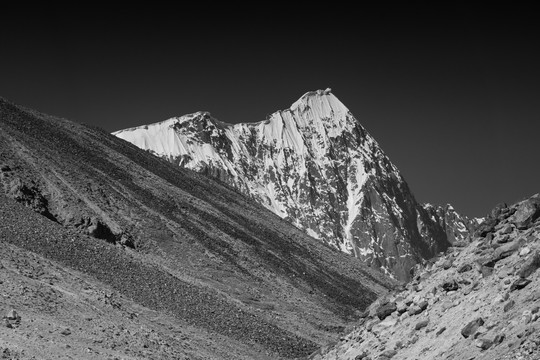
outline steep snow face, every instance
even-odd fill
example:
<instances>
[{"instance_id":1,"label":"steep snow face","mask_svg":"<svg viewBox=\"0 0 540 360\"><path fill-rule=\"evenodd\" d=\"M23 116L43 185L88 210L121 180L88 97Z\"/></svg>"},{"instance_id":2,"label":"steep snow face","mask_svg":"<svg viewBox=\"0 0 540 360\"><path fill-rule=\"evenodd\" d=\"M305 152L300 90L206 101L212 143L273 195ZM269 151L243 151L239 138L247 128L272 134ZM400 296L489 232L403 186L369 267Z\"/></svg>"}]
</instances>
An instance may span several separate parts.
<instances>
[{"instance_id":1,"label":"steep snow face","mask_svg":"<svg viewBox=\"0 0 540 360\"><path fill-rule=\"evenodd\" d=\"M191 114L150 125L118 131L115 135L184 167L209 174L228 182L293 224L334 247L359 258L393 276L405 280L409 278L409 269L424 258L446 249L449 243L440 221L431 219L427 211L416 202L397 168L393 165L374 139L361 125L344 105L328 89L306 93L286 110L275 112L266 120L253 123L226 124L218 121L205 112Z\"/></svg>"}]
</instances>

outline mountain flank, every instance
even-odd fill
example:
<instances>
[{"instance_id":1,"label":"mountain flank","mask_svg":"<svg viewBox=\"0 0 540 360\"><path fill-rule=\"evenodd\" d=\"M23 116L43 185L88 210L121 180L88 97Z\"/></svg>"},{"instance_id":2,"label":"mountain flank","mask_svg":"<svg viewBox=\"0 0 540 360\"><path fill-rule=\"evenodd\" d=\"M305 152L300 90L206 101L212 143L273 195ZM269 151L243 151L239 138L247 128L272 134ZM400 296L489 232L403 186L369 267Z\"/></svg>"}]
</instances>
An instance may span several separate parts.
<instances>
[{"instance_id":1,"label":"mountain flank","mask_svg":"<svg viewBox=\"0 0 540 360\"><path fill-rule=\"evenodd\" d=\"M225 183L176 166L100 129L41 113L0 99L0 183L4 193L1 197L0 240L5 251L1 255L0 279L9 289L10 296L0 298L4 321L0 346L24 359L34 357L39 346L24 351L24 339L31 338L52 352L52 344L70 345L58 349L56 355L75 354L77 358L106 358L112 356L139 358L212 358L287 359L305 356L337 336L360 316L370 303L396 286L396 282L365 266L360 260L345 254L313 238ZM44 315L35 310L47 304L38 299L41 294L49 294L58 306L51 306ZM104 355L83 354L68 342L67 337ZM77 326L76 313L96 320ZM104 329L104 334L119 333L114 341L97 335ZM133 336L141 321L148 331ZM105 320L105 309L113 314L114 324ZM178 347L178 330L188 342ZM69 328L70 335L58 334L59 327ZM97 342L90 346L86 339L90 334ZM38 335L32 332L32 323L37 323ZM196 350L197 343L205 350Z\"/></svg>"}]
</instances>

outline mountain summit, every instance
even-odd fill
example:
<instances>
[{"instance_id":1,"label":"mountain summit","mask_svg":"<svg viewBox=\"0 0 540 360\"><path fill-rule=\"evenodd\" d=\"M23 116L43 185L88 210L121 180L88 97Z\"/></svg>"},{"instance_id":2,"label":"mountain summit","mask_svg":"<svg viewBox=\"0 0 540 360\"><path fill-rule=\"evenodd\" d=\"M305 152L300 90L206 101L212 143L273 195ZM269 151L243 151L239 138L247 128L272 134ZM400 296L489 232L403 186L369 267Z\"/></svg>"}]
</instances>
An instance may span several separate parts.
<instances>
[{"instance_id":1,"label":"mountain summit","mask_svg":"<svg viewBox=\"0 0 540 360\"><path fill-rule=\"evenodd\" d=\"M310 235L363 260L371 266L401 280L409 280L412 266L443 251L456 240L462 240L469 232L470 222L456 213L451 206L439 207L418 204L398 169L389 159L375 140L330 89L307 92L287 109L273 113L266 120L252 123L227 124L214 119L208 112L199 112L144 126L118 131L113 134L178 165L216 177L235 187Z\"/></svg>"}]
</instances>

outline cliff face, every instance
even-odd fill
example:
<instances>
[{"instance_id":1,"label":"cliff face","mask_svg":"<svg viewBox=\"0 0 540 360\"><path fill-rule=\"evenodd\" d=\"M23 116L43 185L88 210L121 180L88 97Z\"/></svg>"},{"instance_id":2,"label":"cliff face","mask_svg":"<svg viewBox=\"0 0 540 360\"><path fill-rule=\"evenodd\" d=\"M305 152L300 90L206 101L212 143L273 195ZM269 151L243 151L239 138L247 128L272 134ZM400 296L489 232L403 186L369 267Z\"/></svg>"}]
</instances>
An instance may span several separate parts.
<instances>
[{"instance_id":1,"label":"cliff face","mask_svg":"<svg viewBox=\"0 0 540 360\"><path fill-rule=\"evenodd\" d=\"M343 251L362 259L371 266L399 279L406 280L413 265L444 250L455 240L461 239L469 227L468 220L445 208L425 207L417 203L405 180L374 139L342 103L328 90L306 93L288 109L274 113L265 121L254 123L226 124L211 117L209 113L201 112L167 120L160 123L118 131L115 135L181 166L217 177L240 190L307 233Z\"/></svg>"}]
</instances>

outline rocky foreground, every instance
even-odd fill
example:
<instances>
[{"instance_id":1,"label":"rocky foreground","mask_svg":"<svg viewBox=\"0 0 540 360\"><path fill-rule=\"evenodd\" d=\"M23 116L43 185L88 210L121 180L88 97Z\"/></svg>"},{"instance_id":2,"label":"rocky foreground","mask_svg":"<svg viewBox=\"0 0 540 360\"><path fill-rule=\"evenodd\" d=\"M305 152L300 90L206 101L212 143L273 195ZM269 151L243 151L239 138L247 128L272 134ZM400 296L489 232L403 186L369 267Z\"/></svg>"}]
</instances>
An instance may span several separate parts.
<instances>
[{"instance_id":1,"label":"rocky foreground","mask_svg":"<svg viewBox=\"0 0 540 360\"><path fill-rule=\"evenodd\" d=\"M511 206L498 205L466 242L457 243L444 254L417 268L412 281L400 290L373 303L357 327L337 343L326 347L310 356L312 360L331 359L379 360L394 359L454 359L458 360L501 359L540 359L540 275L540 194Z\"/></svg>"}]
</instances>

